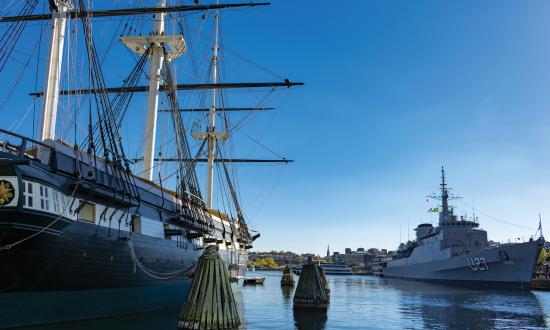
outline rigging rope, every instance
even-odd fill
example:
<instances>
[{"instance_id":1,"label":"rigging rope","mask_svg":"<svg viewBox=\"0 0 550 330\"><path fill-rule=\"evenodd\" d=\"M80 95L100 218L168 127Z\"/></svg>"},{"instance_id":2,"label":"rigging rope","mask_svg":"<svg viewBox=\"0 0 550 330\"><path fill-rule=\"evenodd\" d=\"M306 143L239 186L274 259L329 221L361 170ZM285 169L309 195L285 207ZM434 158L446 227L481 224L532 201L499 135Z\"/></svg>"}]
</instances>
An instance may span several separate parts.
<instances>
[{"instance_id":1,"label":"rigging rope","mask_svg":"<svg viewBox=\"0 0 550 330\"><path fill-rule=\"evenodd\" d=\"M476 208L461 200L458 200L462 203L472 209L476 212L485 216L492 220L502 223L520 228L531 230L535 230L536 228L521 225L508 221L497 218L490 215Z\"/></svg>"},{"instance_id":2,"label":"rigging rope","mask_svg":"<svg viewBox=\"0 0 550 330\"><path fill-rule=\"evenodd\" d=\"M0 12L6 12L6 14L2 14L2 16L8 16L7 13L8 12L10 7L14 5L13 4L17 1L20 1L18 0L12 0L12 1L4 5L4 6L1 10L0 8Z\"/></svg>"},{"instance_id":3,"label":"rigging rope","mask_svg":"<svg viewBox=\"0 0 550 330\"><path fill-rule=\"evenodd\" d=\"M110 101L113 106L113 113L115 118L116 126L120 128L125 117L131 101L135 93L133 92L128 92L129 88L137 86L144 67L150 54L150 48L148 48L140 58L128 76L124 81L124 84L120 93L118 94ZM94 138L100 128L101 123L99 121L94 124L93 131ZM81 145L86 145L90 142L86 138Z\"/></svg>"},{"instance_id":4,"label":"rigging rope","mask_svg":"<svg viewBox=\"0 0 550 330\"><path fill-rule=\"evenodd\" d=\"M10 57L14 49L16 44L20 38L27 21L18 21L10 24L6 32L0 38L0 72L3 70L7 61ZM30 15L34 10L38 4L38 0L26 0L25 4L17 16L23 16Z\"/></svg>"},{"instance_id":5,"label":"rigging rope","mask_svg":"<svg viewBox=\"0 0 550 330\"><path fill-rule=\"evenodd\" d=\"M114 187L115 194L120 187L124 197L133 198L140 200L139 192L135 183L135 179L130 172L129 162L125 154L120 133L115 114L113 112L111 101L105 91L106 86L103 74L92 35L90 17L83 14L87 13L84 2L84 0L80 0L79 3L83 26L89 65L91 85L101 92L94 94L97 111L97 117L104 158L107 164L113 162L113 171L112 175L116 178L115 183L118 187Z\"/></svg>"},{"instance_id":6,"label":"rigging rope","mask_svg":"<svg viewBox=\"0 0 550 330\"><path fill-rule=\"evenodd\" d=\"M233 201L237 214L237 219L239 224L239 228L238 230L240 235L244 238L251 239L249 230L245 220L244 215L240 207L238 199L235 191L231 182L231 179L228 171L225 162L221 162L223 166L224 172L226 177L226 181L228 185Z\"/></svg>"},{"instance_id":7,"label":"rigging rope","mask_svg":"<svg viewBox=\"0 0 550 330\"><path fill-rule=\"evenodd\" d=\"M184 162L183 159L191 159L191 154L189 144L187 138L186 131L180 114L177 110L180 108L178 102L175 89L175 83L172 78L172 74L169 62L166 62L164 68L167 88L166 93L170 102L170 106L172 118L172 122L176 139L175 144L178 157L181 160L178 162L180 169L180 177L182 181L182 196L186 187L193 194L197 196L201 196L197 177L195 172L189 168L195 165Z\"/></svg>"},{"instance_id":8,"label":"rigging rope","mask_svg":"<svg viewBox=\"0 0 550 330\"><path fill-rule=\"evenodd\" d=\"M249 135L243 131L241 131L241 134L243 134L253 141L254 142L265 149L266 150L270 152L274 155L282 159L287 159L274 151L263 144L258 140Z\"/></svg>"},{"instance_id":9,"label":"rigging rope","mask_svg":"<svg viewBox=\"0 0 550 330\"><path fill-rule=\"evenodd\" d=\"M140 262L135 253L135 250L131 239L128 239L128 245L130 249L130 254L135 265L137 265L144 273L153 278L161 280L166 280L182 276L193 268L197 265L198 261L194 263L189 267L185 269L167 273L162 273L158 272L148 269Z\"/></svg>"},{"instance_id":10,"label":"rigging rope","mask_svg":"<svg viewBox=\"0 0 550 330\"><path fill-rule=\"evenodd\" d=\"M44 30L44 28L46 25L45 23L41 23L42 25L40 32L38 44L38 55L36 63L36 70L34 86L34 91L36 94L37 90L39 73L39 66L41 58L42 39ZM36 108L37 98L34 98L33 103L33 108L32 129L32 138L36 137L35 131L36 115ZM45 3L43 3L42 10L43 12L45 7Z\"/></svg>"},{"instance_id":11,"label":"rigging rope","mask_svg":"<svg viewBox=\"0 0 550 330\"><path fill-rule=\"evenodd\" d=\"M10 89L6 98L0 105L0 111L4 109L4 108L8 103L16 88L19 84L21 81L24 74L28 68L30 64L32 57L29 57L23 68L19 74L15 82ZM34 50L32 54L33 56L34 54Z\"/></svg>"}]
</instances>

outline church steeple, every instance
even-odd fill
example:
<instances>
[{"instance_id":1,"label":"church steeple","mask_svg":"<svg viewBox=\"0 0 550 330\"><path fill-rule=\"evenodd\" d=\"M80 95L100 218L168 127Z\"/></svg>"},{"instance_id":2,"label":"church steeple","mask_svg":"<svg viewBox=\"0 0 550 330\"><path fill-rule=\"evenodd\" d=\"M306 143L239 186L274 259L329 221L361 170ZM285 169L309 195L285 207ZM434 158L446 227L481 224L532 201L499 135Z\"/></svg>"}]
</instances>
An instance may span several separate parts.
<instances>
[{"instance_id":1,"label":"church steeple","mask_svg":"<svg viewBox=\"0 0 550 330\"><path fill-rule=\"evenodd\" d=\"M328 259L330 256L330 249L328 244L327 246L327 255L326 255Z\"/></svg>"}]
</instances>

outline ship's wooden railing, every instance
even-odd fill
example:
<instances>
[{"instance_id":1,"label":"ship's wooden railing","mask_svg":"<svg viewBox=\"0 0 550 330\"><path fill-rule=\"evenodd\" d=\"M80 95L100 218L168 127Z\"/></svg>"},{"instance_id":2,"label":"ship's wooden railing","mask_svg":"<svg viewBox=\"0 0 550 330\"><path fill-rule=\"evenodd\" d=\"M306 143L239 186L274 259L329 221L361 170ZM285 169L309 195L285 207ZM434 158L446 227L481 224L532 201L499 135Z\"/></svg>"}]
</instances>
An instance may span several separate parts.
<instances>
[{"instance_id":1,"label":"ship's wooden railing","mask_svg":"<svg viewBox=\"0 0 550 330\"><path fill-rule=\"evenodd\" d=\"M113 165L94 155L90 155L62 142L49 140L44 142L38 141L4 129L0 129L0 152L6 152L18 160L32 160L49 167L52 172L64 173L82 180L79 186L79 190L93 192L97 196L107 198L130 207L137 207L140 202L133 196L123 195L122 187L120 176L116 176L116 171L124 171L120 168L117 168ZM150 194L149 198L143 197L147 200L160 202L159 198L165 199L174 205L173 210L177 215L171 218L168 222L176 225L185 227L202 232L207 231L214 226L202 220L210 218L208 210L200 205L201 200L196 196L190 194L190 198L184 202L179 198L177 194L161 187L148 180L144 180L138 177L133 177L138 180L134 183L140 190L141 194ZM67 185L69 189L74 189L75 183ZM164 196L165 192L172 197ZM113 191L117 192L113 196Z\"/></svg>"},{"instance_id":2,"label":"ship's wooden railing","mask_svg":"<svg viewBox=\"0 0 550 330\"><path fill-rule=\"evenodd\" d=\"M0 128L0 150L11 154L15 156L19 159L30 159L40 161L43 165L55 166L55 148L43 142L6 130Z\"/></svg>"}]
</instances>

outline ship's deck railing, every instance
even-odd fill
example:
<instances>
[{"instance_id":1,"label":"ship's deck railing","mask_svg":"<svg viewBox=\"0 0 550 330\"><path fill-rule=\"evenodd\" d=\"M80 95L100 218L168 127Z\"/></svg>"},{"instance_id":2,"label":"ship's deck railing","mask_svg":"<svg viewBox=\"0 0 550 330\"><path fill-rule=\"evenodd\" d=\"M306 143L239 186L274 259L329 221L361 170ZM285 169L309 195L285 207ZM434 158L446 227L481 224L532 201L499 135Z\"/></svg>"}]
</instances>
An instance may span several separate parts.
<instances>
[{"instance_id":1,"label":"ship's deck railing","mask_svg":"<svg viewBox=\"0 0 550 330\"><path fill-rule=\"evenodd\" d=\"M538 239L539 238L535 238L534 235L530 235L532 236L528 236L527 239L523 236L510 239L510 238L504 241L494 242L496 246L503 246L526 242L531 241Z\"/></svg>"},{"instance_id":2,"label":"ship's deck railing","mask_svg":"<svg viewBox=\"0 0 550 330\"><path fill-rule=\"evenodd\" d=\"M496 248L506 246L537 240L532 234L526 239L523 237L513 239L509 239L505 241L501 241L497 242L493 241L493 243L486 246L476 248L474 247L466 248L453 252L453 256L465 255L473 252L477 252Z\"/></svg>"},{"instance_id":3,"label":"ship's deck railing","mask_svg":"<svg viewBox=\"0 0 550 330\"><path fill-rule=\"evenodd\" d=\"M0 129L0 151L6 152L15 156L19 159L30 159L37 160L46 165L50 165L55 148L47 144L24 136L4 129Z\"/></svg>"}]
</instances>

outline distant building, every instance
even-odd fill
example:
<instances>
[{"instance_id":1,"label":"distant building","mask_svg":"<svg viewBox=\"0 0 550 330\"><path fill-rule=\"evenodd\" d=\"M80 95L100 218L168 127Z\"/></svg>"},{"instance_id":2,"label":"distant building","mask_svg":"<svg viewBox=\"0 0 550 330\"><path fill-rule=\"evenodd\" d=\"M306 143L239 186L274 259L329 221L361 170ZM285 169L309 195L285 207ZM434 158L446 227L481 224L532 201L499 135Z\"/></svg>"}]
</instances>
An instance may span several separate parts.
<instances>
[{"instance_id":1,"label":"distant building","mask_svg":"<svg viewBox=\"0 0 550 330\"><path fill-rule=\"evenodd\" d=\"M312 261L316 261L318 258L318 256L314 254L309 253L301 254L302 262L309 262L307 261L311 258Z\"/></svg>"},{"instance_id":2,"label":"distant building","mask_svg":"<svg viewBox=\"0 0 550 330\"><path fill-rule=\"evenodd\" d=\"M360 254L348 254L340 255L339 262L339 263L343 263L350 266L364 266L365 264L365 257L368 255L364 253Z\"/></svg>"},{"instance_id":3,"label":"distant building","mask_svg":"<svg viewBox=\"0 0 550 330\"><path fill-rule=\"evenodd\" d=\"M346 248L344 254L342 254L335 252L332 258L334 263L338 263L345 264L351 266L357 266L364 267L371 258L369 253L365 252L364 248L358 248L357 251L352 251L351 248Z\"/></svg>"},{"instance_id":4,"label":"distant building","mask_svg":"<svg viewBox=\"0 0 550 330\"><path fill-rule=\"evenodd\" d=\"M328 244L327 247L327 256L326 254L327 259L330 258L331 254L330 253L330 249Z\"/></svg>"},{"instance_id":5,"label":"distant building","mask_svg":"<svg viewBox=\"0 0 550 330\"><path fill-rule=\"evenodd\" d=\"M376 248L371 248L367 250L367 252L375 256L381 255L380 254L380 250Z\"/></svg>"},{"instance_id":6,"label":"distant building","mask_svg":"<svg viewBox=\"0 0 550 330\"><path fill-rule=\"evenodd\" d=\"M372 265L374 258L375 258L373 254L367 252L365 255L364 259L364 263L365 269L366 271L370 271L372 267Z\"/></svg>"}]
</instances>

